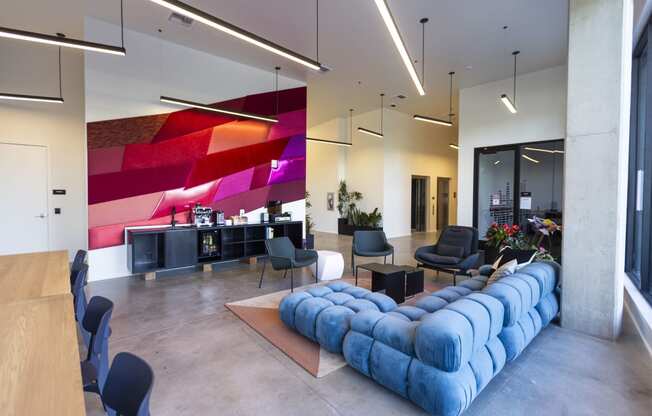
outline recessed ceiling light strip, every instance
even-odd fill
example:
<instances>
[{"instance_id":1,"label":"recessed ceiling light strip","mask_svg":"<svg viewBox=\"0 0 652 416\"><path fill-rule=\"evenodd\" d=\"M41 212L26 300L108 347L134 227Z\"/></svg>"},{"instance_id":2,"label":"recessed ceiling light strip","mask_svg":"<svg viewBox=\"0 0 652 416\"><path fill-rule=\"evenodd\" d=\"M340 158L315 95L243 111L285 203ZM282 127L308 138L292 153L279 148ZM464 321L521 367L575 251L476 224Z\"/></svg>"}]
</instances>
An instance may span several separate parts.
<instances>
[{"instance_id":1,"label":"recessed ceiling light strip","mask_svg":"<svg viewBox=\"0 0 652 416\"><path fill-rule=\"evenodd\" d=\"M213 107L199 103L165 96L161 96L160 101L181 106L193 108L224 114L263 121L272 123L276 123L279 121L275 118L249 113L229 110Z\"/></svg>"},{"instance_id":2,"label":"recessed ceiling light strip","mask_svg":"<svg viewBox=\"0 0 652 416\"><path fill-rule=\"evenodd\" d=\"M149 0L172 11L187 17L242 40L312 69L318 71L326 71L329 69L316 61L268 40L207 13L177 0Z\"/></svg>"},{"instance_id":3,"label":"recessed ceiling light strip","mask_svg":"<svg viewBox=\"0 0 652 416\"><path fill-rule=\"evenodd\" d=\"M393 17L387 5L386 0L375 0L376 5L386 26L404 64L420 96L425 95L425 91L414 67L413 62L409 55Z\"/></svg>"},{"instance_id":4,"label":"recessed ceiling light strip","mask_svg":"<svg viewBox=\"0 0 652 416\"><path fill-rule=\"evenodd\" d=\"M27 101L37 102L54 103L63 103L64 101L62 94L62 77L61 54L61 46L58 49L58 64L59 86L59 97L39 96L8 93L0 93L0 99L4 100Z\"/></svg>"},{"instance_id":5,"label":"recessed ceiling light strip","mask_svg":"<svg viewBox=\"0 0 652 416\"><path fill-rule=\"evenodd\" d=\"M123 0L120 0L121 39L121 47L92 42L81 40L66 38L62 36L57 36L22 30L4 27L0 27L0 37L58 46L95 52L124 56L127 54L124 45L124 23Z\"/></svg>"}]
</instances>

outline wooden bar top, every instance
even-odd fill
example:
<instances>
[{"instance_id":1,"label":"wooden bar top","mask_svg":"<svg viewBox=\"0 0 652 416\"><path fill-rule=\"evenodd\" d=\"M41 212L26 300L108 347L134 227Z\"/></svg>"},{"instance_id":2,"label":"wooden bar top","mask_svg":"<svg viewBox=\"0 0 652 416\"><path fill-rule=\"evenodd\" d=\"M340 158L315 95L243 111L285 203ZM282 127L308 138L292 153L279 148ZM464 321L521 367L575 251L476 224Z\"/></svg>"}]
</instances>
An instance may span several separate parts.
<instances>
[{"instance_id":1,"label":"wooden bar top","mask_svg":"<svg viewBox=\"0 0 652 416\"><path fill-rule=\"evenodd\" d=\"M70 293L70 272L68 255L67 251L54 251L50 252L43 252L0 256L0 304L55 295L61 295Z\"/></svg>"},{"instance_id":2,"label":"wooden bar top","mask_svg":"<svg viewBox=\"0 0 652 416\"><path fill-rule=\"evenodd\" d=\"M74 317L72 295L67 294L3 304L0 304L0 394L0 413L9 416L44 415L62 415L71 416L84 415L85 411L76 328Z\"/></svg>"}]
</instances>

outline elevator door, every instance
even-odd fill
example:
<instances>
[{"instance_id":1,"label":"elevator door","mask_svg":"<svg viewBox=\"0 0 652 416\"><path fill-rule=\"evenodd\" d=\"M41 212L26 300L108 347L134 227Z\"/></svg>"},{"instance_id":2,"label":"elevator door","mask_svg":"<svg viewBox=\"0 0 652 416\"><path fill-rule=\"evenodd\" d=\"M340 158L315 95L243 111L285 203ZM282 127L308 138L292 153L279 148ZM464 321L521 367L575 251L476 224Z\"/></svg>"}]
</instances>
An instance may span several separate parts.
<instances>
[{"instance_id":1,"label":"elevator door","mask_svg":"<svg viewBox=\"0 0 652 416\"><path fill-rule=\"evenodd\" d=\"M411 229L418 232L426 230L427 194L428 178L413 176L412 179L411 214Z\"/></svg>"}]
</instances>

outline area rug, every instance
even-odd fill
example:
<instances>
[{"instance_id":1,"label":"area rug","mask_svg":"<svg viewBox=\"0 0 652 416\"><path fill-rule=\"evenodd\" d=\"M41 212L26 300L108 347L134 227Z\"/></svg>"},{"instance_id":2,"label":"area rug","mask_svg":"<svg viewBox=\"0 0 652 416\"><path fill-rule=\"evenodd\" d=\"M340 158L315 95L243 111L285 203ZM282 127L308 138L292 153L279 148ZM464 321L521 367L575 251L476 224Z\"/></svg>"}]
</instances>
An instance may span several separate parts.
<instances>
[{"instance_id":1,"label":"area rug","mask_svg":"<svg viewBox=\"0 0 652 416\"><path fill-rule=\"evenodd\" d=\"M280 319L278 307L281 301L291 290L284 290L265 295L225 304L229 310L272 344L312 375L317 378L325 376L346 365L344 358L340 355L331 353L321 348L319 344L312 341L287 327ZM412 304L420 297L445 287L426 280L424 292L407 300L405 304ZM359 276L358 286L371 288L371 278ZM297 292L304 291L313 287L332 283L332 281L298 287L293 290ZM352 277L348 277L341 280L354 284L356 280Z\"/></svg>"}]
</instances>

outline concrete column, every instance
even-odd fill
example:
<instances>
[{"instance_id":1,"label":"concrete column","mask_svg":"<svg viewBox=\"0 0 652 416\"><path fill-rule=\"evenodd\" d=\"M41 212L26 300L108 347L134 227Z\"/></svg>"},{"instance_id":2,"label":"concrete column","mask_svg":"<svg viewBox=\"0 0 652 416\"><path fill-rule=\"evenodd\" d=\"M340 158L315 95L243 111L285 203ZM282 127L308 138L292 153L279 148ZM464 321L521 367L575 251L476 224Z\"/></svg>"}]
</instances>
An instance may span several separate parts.
<instances>
[{"instance_id":1,"label":"concrete column","mask_svg":"<svg viewBox=\"0 0 652 416\"><path fill-rule=\"evenodd\" d=\"M568 85L567 102L567 137L565 151L565 178L563 250L562 326L606 339L615 339L619 334L622 321L627 177L627 157L629 134L632 26L632 0L570 0L569 9Z\"/></svg>"}]
</instances>

